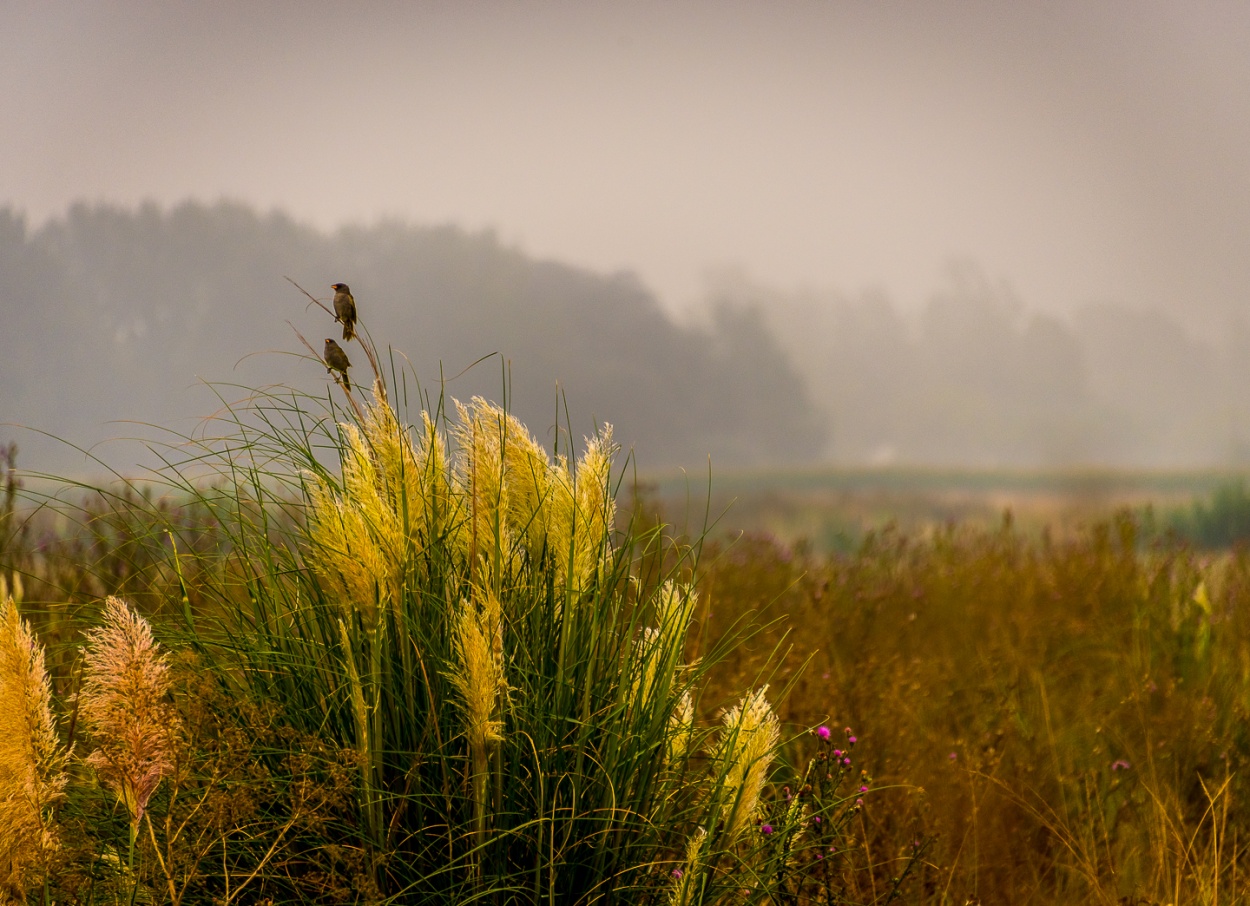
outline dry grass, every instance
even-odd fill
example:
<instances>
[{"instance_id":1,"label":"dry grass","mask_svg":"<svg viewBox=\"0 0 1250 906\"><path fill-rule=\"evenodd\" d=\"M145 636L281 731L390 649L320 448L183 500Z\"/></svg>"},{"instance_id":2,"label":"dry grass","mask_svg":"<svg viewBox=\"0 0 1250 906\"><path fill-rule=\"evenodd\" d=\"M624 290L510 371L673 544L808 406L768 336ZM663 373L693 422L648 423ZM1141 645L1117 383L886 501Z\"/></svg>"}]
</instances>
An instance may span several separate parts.
<instances>
[{"instance_id":1,"label":"dry grass","mask_svg":"<svg viewBox=\"0 0 1250 906\"><path fill-rule=\"evenodd\" d=\"M644 512L616 549L631 565L619 622L606 628L577 592L596 585L610 505L606 456L592 448L580 488L566 463L526 444L518 429L482 408L477 427L515 436L511 487L490 492L486 463L453 472L428 426L413 448L387 445L393 426L375 418L345 443L346 475L312 500L332 516L368 501L356 538L377 544L379 566L353 585L317 568L265 572L264 549L245 548L203 494L184 503L123 489L38 514L7 515L0 574L21 579L29 623L45 644L54 698L70 703L83 680L76 652L107 594L125 594L160 633L236 611L283 644L309 627L260 609L280 588L319 589L328 631L307 641L308 673L282 675L297 649L250 651L270 672L245 682L210 669L192 634L170 663L182 743L148 799L141 832L109 793L84 789L81 764L71 800L60 812L56 896L66 903L144 896L160 902L242 902L280 889L291 901L381 902L403 859L454 852L466 876L506 878L544 856L543 847L475 851L498 821L515 820L517 841L531 825L538 781L557 780L542 808L569 808L560 786L602 778L601 767L572 744L593 721L626 721L604 740L648 739L644 747L618 750L620 766L650 758L655 862L639 886L641 902L749 901L771 888L795 903L985 903L1244 904L1250 753L1250 558L1147 545L1131 516L1068 512L1044 494L1024 523L985 516L1000 499L982 495L975 518L944 498L961 523L930 518L909 527L864 531L830 554L757 532L701 551L649 532ZM449 693L440 724L382 727L370 624L391 619L377 639L396 639L444 604L444 620L420 644L396 649L395 690L414 677L399 655L446 649L425 674ZM482 562L501 530L520 547L586 533L594 545L560 542L563 566L531 585L547 597L524 610L506 557ZM594 698L539 674L554 651L580 657L598 644L636 660L618 677L596 672ZM417 557L408 543L440 534L492 587L461 580L462 595L412 593L449 567ZM753 712L760 751L726 764L718 782L683 786L679 773L715 762L716 727L745 726ZM598 878L603 847L568 842L550 868ZM397 744L374 745L376 726L406 745L464 745L438 762L392 759ZM304 566L335 555L335 518L313 523ZM563 716L544 728L538 709L526 736L517 721L544 694L565 702ZM563 758L558 771L526 773L536 727L551 735L532 751ZM462 801L459 827L420 818L439 798ZM435 475L462 482L468 532L448 522L452 486ZM408 785L432 764L443 786L425 801L410 795ZM722 817L702 834L687 816L709 801ZM536 634L575 619L583 642ZM752 842L713 852L727 825ZM588 842L605 836L598 811L583 815ZM773 758L771 713L792 742ZM337 703L309 691L318 675L329 676ZM236 517L261 521L262 509L236 498ZM368 473L390 448L391 479ZM771 682L768 703L741 694ZM823 724L834 729L828 740L798 730ZM400 545L388 518L407 518ZM403 597L406 624L390 618ZM369 847L401 854L387 863ZM387 718L409 720L406 703ZM625 787L602 789L604 804Z\"/></svg>"},{"instance_id":2,"label":"dry grass","mask_svg":"<svg viewBox=\"0 0 1250 906\"><path fill-rule=\"evenodd\" d=\"M856 551L822 558L797 554L766 536L747 536L716 554L704 580L709 634L756 608L788 617L797 659L813 657L782 709L783 718L809 725L824 721L856 728L861 739L857 754L876 792L864 810L859 844L876 856L904 851L921 833L934 835L916 902L1107 903L1243 903L1250 816L1245 807L1250 759L1250 560L1241 554L1202 557L1177 549L1140 549L1132 518L1122 516L1058 538L1019 531L1008 522L996 528L950 527L912 536L892 529L868 536ZM764 652L727 663L721 688L729 689L760 666Z\"/></svg>"}]
</instances>

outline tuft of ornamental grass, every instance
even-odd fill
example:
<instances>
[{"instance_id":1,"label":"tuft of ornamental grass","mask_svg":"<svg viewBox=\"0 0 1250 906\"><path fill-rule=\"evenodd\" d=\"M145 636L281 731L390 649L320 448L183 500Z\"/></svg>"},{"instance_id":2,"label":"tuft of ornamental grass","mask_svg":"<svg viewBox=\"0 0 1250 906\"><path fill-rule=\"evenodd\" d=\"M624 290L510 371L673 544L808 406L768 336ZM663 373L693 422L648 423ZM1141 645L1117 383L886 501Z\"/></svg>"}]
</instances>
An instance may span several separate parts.
<instances>
[{"instance_id":1,"label":"tuft of ornamental grass","mask_svg":"<svg viewBox=\"0 0 1250 906\"><path fill-rule=\"evenodd\" d=\"M616 499L627 473L606 426L582 447L545 450L506 409L482 399L448 403L413 391L418 417L409 423L392 397L408 398L407 379L393 370L388 386L368 345L372 391L342 383L325 399L282 388L245 392L200 433L164 448L165 465L142 485L123 481L113 488L42 492L25 526L51 523L55 542L1 564L38 591L25 609L56 644L55 688L76 735L87 734L94 753L75 767L58 819L67 840L63 857L44 872L46 899L98 902L636 903L815 902L843 896L846 869L833 858L862 803L846 760L833 758L827 730L806 762L792 766L773 702L786 698L788 682L769 686L786 641L747 617L709 643L697 621L700 542L676 545L659 524L618 524ZM763 668L732 693L711 701L702 691L710 672L752 639L772 651ZM877 903L897 896L898 884L881 888Z\"/></svg>"}]
</instances>

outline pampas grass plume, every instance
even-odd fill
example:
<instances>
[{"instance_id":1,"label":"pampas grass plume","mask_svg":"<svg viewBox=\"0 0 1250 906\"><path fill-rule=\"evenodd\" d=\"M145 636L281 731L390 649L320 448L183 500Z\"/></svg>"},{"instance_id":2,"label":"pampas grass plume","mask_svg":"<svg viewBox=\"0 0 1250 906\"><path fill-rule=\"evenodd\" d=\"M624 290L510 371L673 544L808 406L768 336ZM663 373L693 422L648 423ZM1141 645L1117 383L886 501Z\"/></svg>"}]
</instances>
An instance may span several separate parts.
<instances>
[{"instance_id":1,"label":"pampas grass plume","mask_svg":"<svg viewBox=\"0 0 1250 906\"><path fill-rule=\"evenodd\" d=\"M32 871L57 847L57 835L51 808L63 797L67 778L63 768L67 757L58 740L50 704L52 691L45 667L43 649L19 614L13 597L0 599L0 901L24 902Z\"/></svg>"},{"instance_id":2,"label":"pampas grass plume","mask_svg":"<svg viewBox=\"0 0 1250 906\"><path fill-rule=\"evenodd\" d=\"M726 832L731 839L749 825L758 811L760 798L780 735L779 723L765 696L768 686L747 695L724 715L720 746L721 758L725 759L725 790L730 793L737 793L730 816L726 823Z\"/></svg>"},{"instance_id":3,"label":"pampas grass plume","mask_svg":"<svg viewBox=\"0 0 1250 906\"><path fill-rule=\"evenodd\" d=\"M88 632L84 656L84 681L79 697L79 714L97 746L87 758L102 783L119 797L130 813L132 828L137 827L159 782L172 771L179 725L172 707L165 701L170 688L169 667L146 622L117 597L107 598L103 625Z\"/></svg>"},{"instance_id":4,"label":"pampas grass plume","mask_svg":"<svg viewBox=\"0 0 1250 906\"><path fill-rule=\"evenodd\" d=\"M704 845L707 835L705 830L701 827L696 829L687 843L685 858L681 867L674 871L674 880L667 903L671 906L685 906L694 902L701 886L701 877L705 856Z\"/></svg>"}]
</instances>

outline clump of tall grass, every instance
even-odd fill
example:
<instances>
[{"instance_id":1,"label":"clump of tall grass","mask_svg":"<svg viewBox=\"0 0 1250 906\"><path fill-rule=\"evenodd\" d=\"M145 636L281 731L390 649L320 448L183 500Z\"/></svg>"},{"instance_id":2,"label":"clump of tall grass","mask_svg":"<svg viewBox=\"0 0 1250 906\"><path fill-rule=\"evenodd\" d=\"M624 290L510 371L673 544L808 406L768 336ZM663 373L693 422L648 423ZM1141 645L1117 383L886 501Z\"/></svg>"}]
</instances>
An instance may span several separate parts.
<instances>
[{"instance_id":1,"label":"clump of tall grass","mask_svg":"<svg viewBox=\"0 0 1250 906\"><path fill-rule=\"evenodd\" d=\"M564 445L546 451L506 409L481 398L450 404L418 394L419 412L410 425L366 346L375 374L370 393L336 380L348 407L281 389L251 394L244 404L225 405L226 435L184 439L157 477L203 514L215 544L149 493L113 492L134 549L155 558L144 606L152 621L112 597L80 656L64 655L66 701L79 683L77 716L94 747L86 762L125 812L120 829L98 793L72 784L66 811L76 846L59 883L79 899L118 895L177 903L260 899L332 902L684 903L806 901L843 883L825 855L860 807L846 767L825 748L801 767L785 763L785 736L764 671L724 701L708 702L702 691L708 672L758 629L747 619L711 647L696 644L698 545L673 545L660 526L617 526L616 497L625 473L607 425L576 451ZM176 657L166 661L153 640L153 628ZM781 771L796 792L775 785Z\"/></svg>"},{"instance_id":2,"label":"clump of tall grass","mask_svg":"<svg viewBox=\"0 0 1250 906\"><path fill-rule=\"evenodd\" d=\"M301 474L309 515L289 548L293 563L244 646L250 694L264 694L278 675L299 676L290 688L310 705L296 709L292 719L314 722L357 755L361 801L350 836L365 855L372 886L415 901L499 896L530 902L552 895L587 902L656 890L657 870L681 858L696 827L706 834L699 861L709 872L702 901L726 884L726 865L767 849L753 832L781 732L762 688L728 711L717 743L695 724L698 684L712 659L687 664L685 653L697 596L677 572L691 573L695 565L688 550L676 571L653 584L642 581L625 554L637 541L615 538L610 429L588 440L581 457L544 451L521 424L499 407L479 398L456 406L457 421L441 431L426 410L417 433L402 427L379 380L356 422L341 423L342 471L309 467Z\"/></svg>"}]
</instances>

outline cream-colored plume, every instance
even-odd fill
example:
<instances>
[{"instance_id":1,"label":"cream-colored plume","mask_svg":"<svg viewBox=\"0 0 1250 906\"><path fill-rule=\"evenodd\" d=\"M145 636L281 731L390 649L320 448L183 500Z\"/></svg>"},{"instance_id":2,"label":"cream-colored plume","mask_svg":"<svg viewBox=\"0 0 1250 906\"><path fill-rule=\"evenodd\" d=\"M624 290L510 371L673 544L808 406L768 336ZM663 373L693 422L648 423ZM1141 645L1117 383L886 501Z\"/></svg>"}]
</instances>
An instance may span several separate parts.
<instances>
[{"instance_id":1,"label":"cream-colored plume","mask_svg":"<svg viewBox=\"0 0 1250 906\"><path fill-rule=\"evenodd\" d=\"M64 769L67 756L58 739L51 710L51 688L44 661L44 650L19 614L13 597L0 598L0 901L25 902L25 893L46 857L57 848L57 834L52 809L63 797L67 779Z\"/></svg>"},{"instance_id":2,"label":"cream-colored plume","mask_svg":"<svg viewBox=\"0 0 1250 906\"><path fill-rule=\"evenodd\" d=\"M501 607L494 593L484 592L481 607L469 601L463 601L454 619L453 636L454 669L448 678L460 697L465 719L466 734L475 759L483 761L489 746L502 740L500 710L508 689L504 672Z\"/></svg>"},{"instance_id":3,"label":"cream-colored plume","mask_svg":"<svg viewBox=\"0 0 1250 906\"><path fill-rule=\"evenodd\" d=\"M132 828L136 828L161 780L173 770L180 724L167 698L171 683L168 665L145 620L133 612L119 597L107 598L103 625L88 632L84 655L83 685L79 697L79 714L96 747L87 758L102 783L117 795L129 812Z\"/></svg>"},{"instance_id":4,"label":"cream-colored plume","mask_svg":"<svg viewBox=\"0 0 1250 906\"><path fill-rule=\"evenodd\" d=\"M655 600L655 620L659 627L643 629L635 645L635 670L631 685L629 699L632 707L654 707L668 703L655 701L671 685L682 662L682 656L689 624L697 602L697 593L692 586L668 580L660 587ZM684 745L671 735L684 721L687 726L692 722L693 703L682 701L679 710L689 704L691 715L688 720L674 713L670 718L670 752L676 745L684 755Z\"/></svg>"},{"instance_id":5,"label":"cream-colored plume","mask_svg":"<svg viewBox=\"0 0 1250 906\"><path fill-rule=\"evenodd\" d=\"M702 885L702 876L706 855L705 851L706 831L700 826L692 835L687 844L684 863L672 873L674 878L668 900L669 906L687 906L694 903Z\"/></svg>"},{"instance_id":6,"label":"cream-colored plume","mask_svg":"<svg viewBox=\"0 0 1250 906\"><path fill-rule=\"evenodd\" d=\"M780 735L779 722L765 697L766 685L753 693L749 693L723 716L718 753L725 776L724 790L734 804L725 825L727 835L731 838L742 832L756 817L762 792Z\"/></svg>"},{"instance_id":7,"label":"cream-colored plume","mask_svg":"<svg viewBox=\"0 0 1250 906\"><path fill-rule=\"evenodd\" d=\"M570 585L575 594L587 588L601 573L611 553L609 537L615 518L615 501L611 493L610 476L613 450L611 425L605 425L600 435L587 439L587 448L574 473L563 456L559 458L553 468L549 537L558 583Z\"/></svg>"},{"instance_id":8,"label":"cream-colored plume","mask_svg":"<svg viewBox=\"0 0 1250 906\"><path fill-rule=\"evenodd\" d=\"M434 540L454 533L454 527L462 522L461 506L450 485L444 444L428 414L423 413L422 442L416 446L381 393L375 391L375 401L366 408L361 426L340 425L347 446L343 455L341 489L336 489L327 477L315 475L310 478L308 532L312 568L346 614L361 613L364 625L372 631L378 626L383 608L398 606L408 575L423 562L418 555Z\"/></svg>"}]
</instances>

